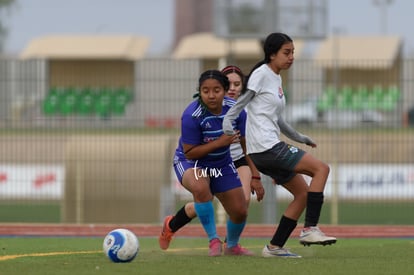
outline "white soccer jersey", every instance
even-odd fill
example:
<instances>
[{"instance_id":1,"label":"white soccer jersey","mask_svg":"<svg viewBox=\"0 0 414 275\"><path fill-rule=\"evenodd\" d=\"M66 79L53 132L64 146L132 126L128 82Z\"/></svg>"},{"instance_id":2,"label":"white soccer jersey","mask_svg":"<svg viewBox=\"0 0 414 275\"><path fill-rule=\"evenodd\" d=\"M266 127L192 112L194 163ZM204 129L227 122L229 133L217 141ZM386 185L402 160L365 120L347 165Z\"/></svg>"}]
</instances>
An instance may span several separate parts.
<instances>
[{"instance_id":1,"label":"white soccer jersey","mask_svg":"<svg viewBox=\"0 0 414 275\"><path fill-rule=\"evenodd\" d=\"M254 91L255 95L247 106L246 109L247 113L246 134L246 139L247 153L257 153L265 151L271 148L280 141L280 129L278 125L278 120L285 108L285 99L282 86L282 81L281 77L270 69L267 64L264 64L256 69L249 78L247 86L247 89Z\"/></svg>"}]
</instances>

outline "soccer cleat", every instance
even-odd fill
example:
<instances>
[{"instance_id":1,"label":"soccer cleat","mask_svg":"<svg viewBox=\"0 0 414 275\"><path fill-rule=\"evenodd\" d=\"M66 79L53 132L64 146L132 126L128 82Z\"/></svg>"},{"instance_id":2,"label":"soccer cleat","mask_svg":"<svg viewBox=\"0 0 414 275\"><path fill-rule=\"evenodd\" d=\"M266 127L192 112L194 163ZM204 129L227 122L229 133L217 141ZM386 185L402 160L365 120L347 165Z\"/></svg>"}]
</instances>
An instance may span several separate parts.
<instances>
[{"instance_id":1,"label":"soccer cleat","mask_svg":"<svg viewBox=\"0 0 414 275\"><path fill-rule=\"evenodd\" d=\"M224 254L227 255L244 256L252 256L254 255L253 252L252 252L247 249L240 246L240 244L235 245L237 246L231 247L226 247L224 251Z\"/></svg>"},{"instance_id":2,"label":"soccer cleat","mask_svg":"<svg viewBox=\"0 0 414 275\"><path fill-rule=\"evenodd\" d=\"M221 256L222 252L222 242L217 238L215 238L211 240L209 244L209 256Z\"/></svg>"},{"instance_id":3,"label":"soccer cleat","mask_svg":"<svg viewBox=\"0 0 414 275\"><path fill-rule=\"evenodd\" d=\"M306 228L301 231L300 238L300 243L305 246L309 246L313 244L322 245L330 245L336 243L337 239L334 237L327 236L317 227L316 226L312 227Z\"/></svg>"},{"instance_id":4,"label":"soccer cleat","mask_svg":"<svg viewBox=\"0 0 414 275\"><path fill-rule=\"evenodd\" d=\"M271 248L267 245L266 244L262 251L262 256L267 258L268 257L290 258L302 258L302 256L293 253L288 250L289 249L283 248Z\"/></svg>"},{"instance_id":5,"label":"soccer cleat","mask_svg":"<svg viewBox=\"0 0 414 275\"><path fill-rule=\"evenodd\" d=\"M169 226L169 222L173 219L174 216L166 216L164 220L163 227L161 233L159 237L159 244L160 248L164 250L168 249L169 246L171 241L174 234L174 232L172 232Z\"/></svg>"}]
</instances>

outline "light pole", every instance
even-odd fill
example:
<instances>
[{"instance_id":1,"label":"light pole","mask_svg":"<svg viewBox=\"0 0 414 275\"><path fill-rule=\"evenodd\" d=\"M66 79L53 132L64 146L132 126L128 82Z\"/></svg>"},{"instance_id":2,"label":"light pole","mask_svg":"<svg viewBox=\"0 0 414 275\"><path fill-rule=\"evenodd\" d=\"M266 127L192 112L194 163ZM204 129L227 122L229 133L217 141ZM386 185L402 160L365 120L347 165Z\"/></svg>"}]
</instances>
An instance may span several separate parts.
<instances>
[{"instance_id":1,"label":"light pole","mask_svg":"<svg viewBox=\"0 0 414 275\"><path fill-rule=\"evenodd\" d=\"M393 0L373 0L373 3L374 5L379 7L380 11L380 29L382 34L386 34L387 32L387 26L388 22L387 11L388 6L392 4L393 2Z\"/></svg>"}]
</instances>

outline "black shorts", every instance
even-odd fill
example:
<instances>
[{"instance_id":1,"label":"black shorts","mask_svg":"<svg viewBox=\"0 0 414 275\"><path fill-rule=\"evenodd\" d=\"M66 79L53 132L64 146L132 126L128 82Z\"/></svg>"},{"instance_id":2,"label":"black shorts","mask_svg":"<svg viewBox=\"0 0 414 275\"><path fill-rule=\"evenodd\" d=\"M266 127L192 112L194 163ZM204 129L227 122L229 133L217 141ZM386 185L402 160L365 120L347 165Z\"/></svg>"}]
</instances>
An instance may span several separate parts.
<instances>
[{"instance_id":1,"label":"black shorts","mask_svg":"<svg viewBox=\"0 0 414 275\"><path fill-rule=\"evenodd\" d=\"M235 165L236 169L242 166L248 166L247 160L246 159L244 155L243 157L235 161L233 161L234 165Z\"/></svg>"},{"instance_id":2,"label":"black shorts","mask_svg":"<svg viewBox=\"0 0 414 275\"><path fill-rule=\"evenodd\" d=\"M276 184L283 185L295 176L294 168L301 159L305 153L303 150L294 146L281 141L274 146L270 149L261 153L257 153L249 154L249 156L252 160L259 171L264 174L269 176L275 180Z\"/></svg>"}]
</instances>

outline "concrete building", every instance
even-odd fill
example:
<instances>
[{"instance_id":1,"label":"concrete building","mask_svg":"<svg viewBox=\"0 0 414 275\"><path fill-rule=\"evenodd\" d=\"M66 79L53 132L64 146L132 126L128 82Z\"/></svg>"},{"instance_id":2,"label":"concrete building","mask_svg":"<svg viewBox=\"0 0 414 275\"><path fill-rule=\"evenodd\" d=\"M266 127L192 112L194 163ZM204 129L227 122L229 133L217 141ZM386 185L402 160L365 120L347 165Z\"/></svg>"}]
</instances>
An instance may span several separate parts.
<instances>
[{"instance_id":1,"label":"concrete building","mask_svg":"<svg viewBox=\"0 0 414 275\"><path fill-rule=\"evenodd\" d=\"M201 32L211 32L213 29L213 4L214 0L175 0L175 35L174 39L173 48L177 45L182 38L190 34Z\"/></svg>"}]
</instances>

